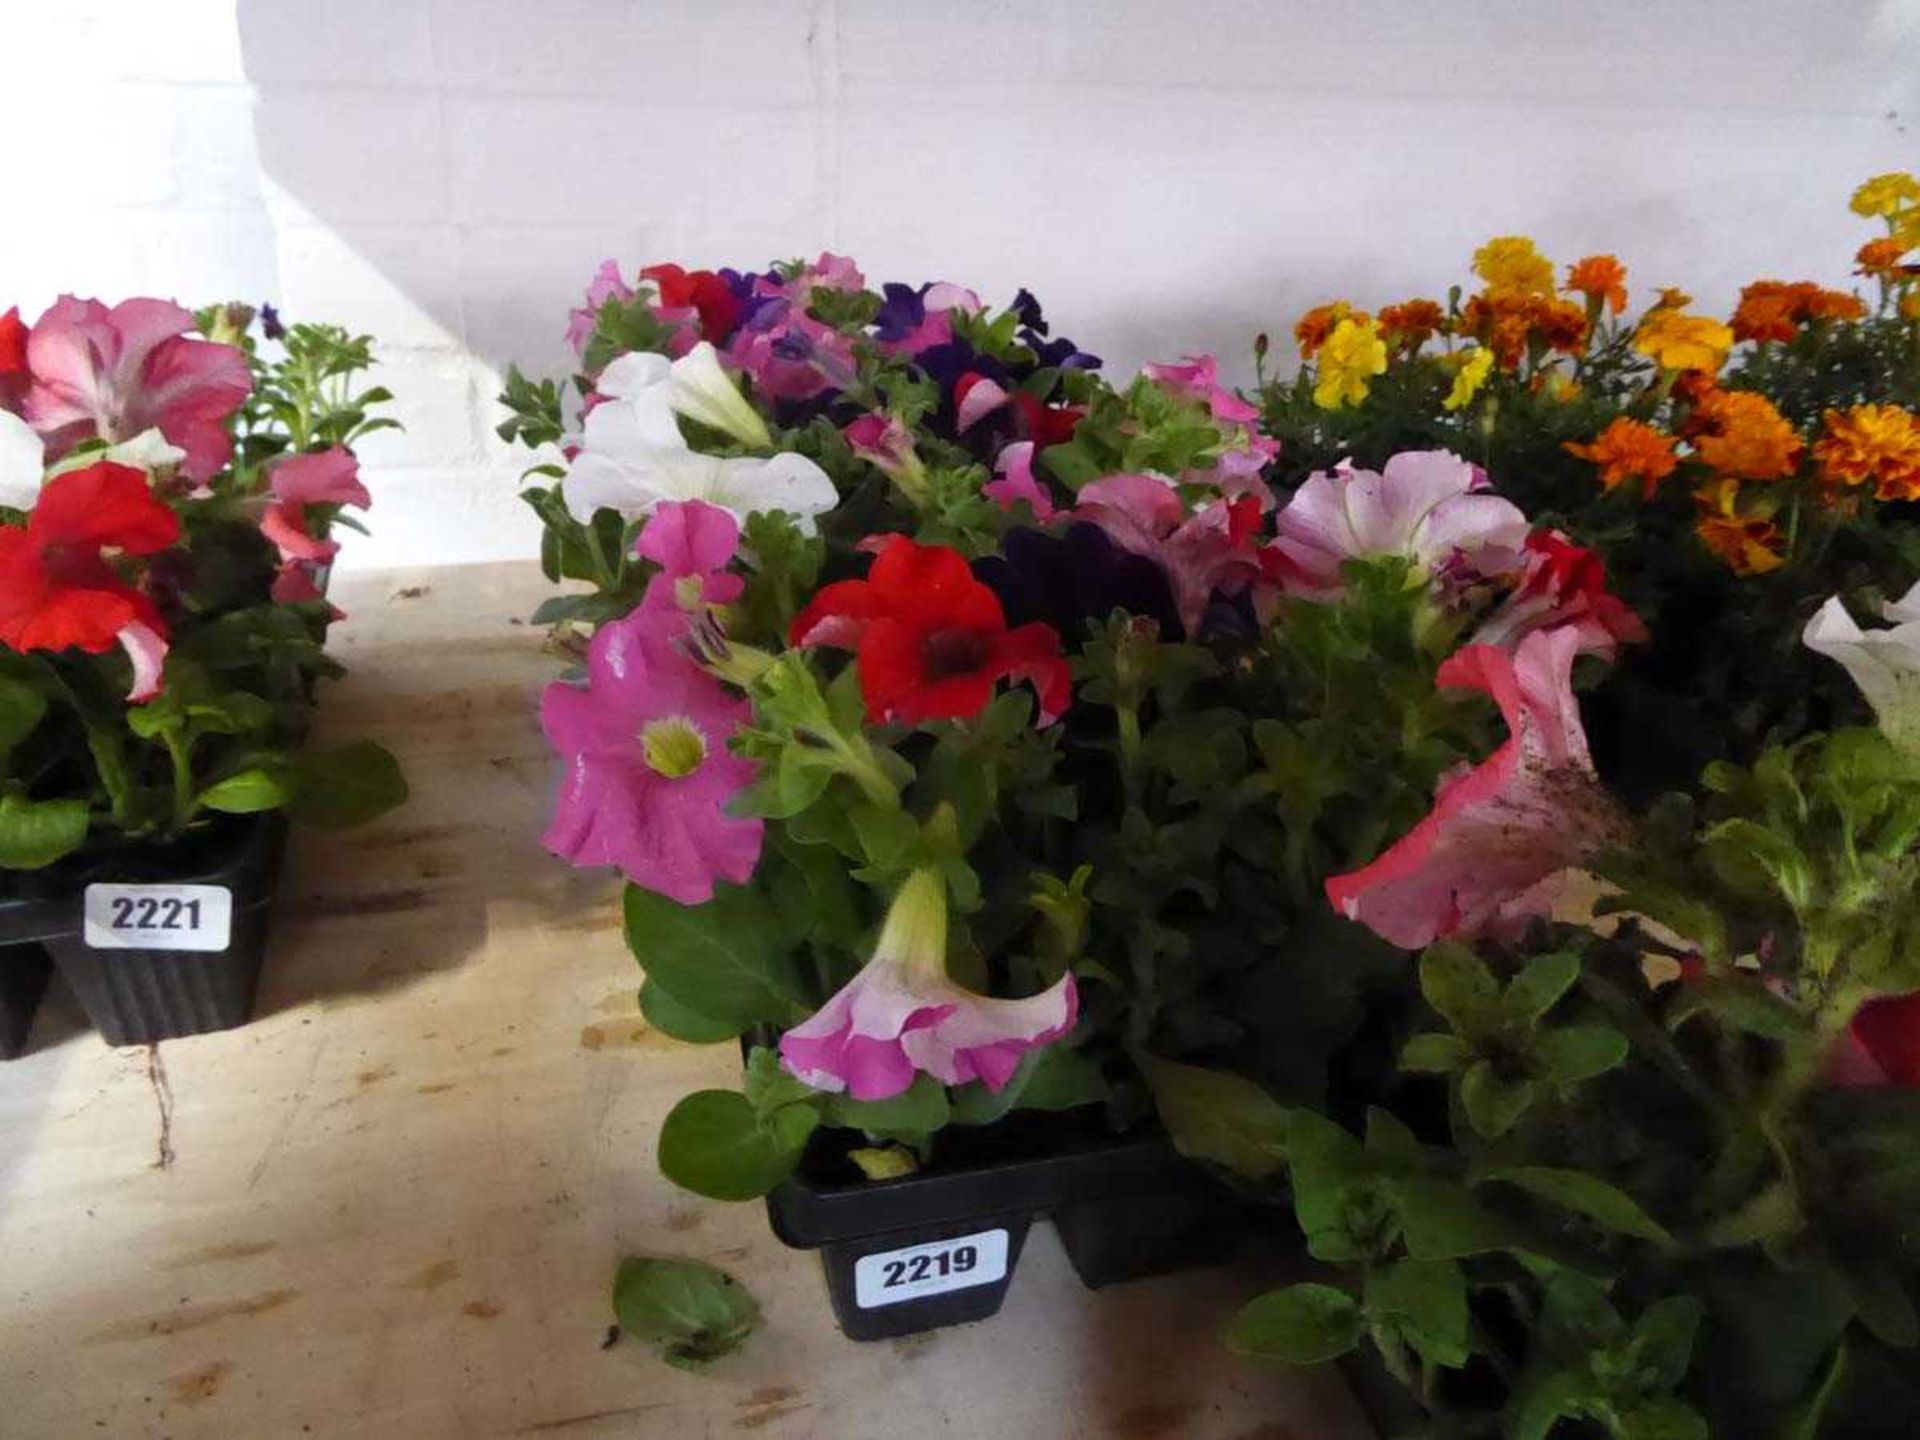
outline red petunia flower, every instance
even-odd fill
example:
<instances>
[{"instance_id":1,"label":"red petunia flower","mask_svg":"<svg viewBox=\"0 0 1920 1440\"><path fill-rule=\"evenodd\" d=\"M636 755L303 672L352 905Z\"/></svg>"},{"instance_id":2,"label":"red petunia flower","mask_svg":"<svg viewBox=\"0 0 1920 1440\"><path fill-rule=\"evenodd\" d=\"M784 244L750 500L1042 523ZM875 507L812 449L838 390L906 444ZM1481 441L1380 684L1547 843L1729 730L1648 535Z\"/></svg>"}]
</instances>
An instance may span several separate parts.
<instances>
[{"instance_id":1,"label":"red petunia flower","mask_svg":"<svg viewBox=\"0 0 1920 1440\"><path fill-rule=\"evenodd\" d=\"M1069 441L1086 413L1085 407L1044 405L1037 397L1023 390L1008 390L998 382L978 372L966 371L956 380L953 389L956 428L962 435L988 416L1010 408L1016 417L1013 428L1015 438L1031 440L1037 453L1049 446Z\"/></svg>"},{"instance_id":2,"label":"red petunia flower","mask_svg":"<svg viewBox=\"0 0 1920 1440\"><path fill-rule=\"evenodd\" d=\"M794 621L788 638L794 646L826 645L853 650L870 721L914 725L927 720L971 718L987 706L1000 679L1030 680L1039 695L1041 724L1052 724L1071 702L1070 669L1061 654L1059 633L1039 621L1009 630L998 596L974 577L963 556L948 547L919 545L903 535L886 537L867 579L836 582L823 588Z\"/></svg>"},{"instance_id":3,"label":"red petunia flower","mask_svg":"<svg viewBox=\"0 0 1920 1440\"><path fill-rule=\"evenodd\" d=\"M181 533L177 515L153 495L141 470L103 461L48 480L24 526L0 526L0 643L16 651L79 649L91 653L106 653L117 643L125 648L136 669L130 700L145 700L158 692L167 628L152 600L128 583L109 561L107 551L126 556L147 556L173 545Z\"/></svg>"},{"instance_id":4,"label":"red petunia flower","mask_svg":"<svg viewBox=\"0 0 1920 1440\"><path fill-rule=\"evenodd\" d=\"M741 313L739 303L725 280L714 272L707 270L686 271L677 264L663 263L643 268L641 278L652 280L658 289L660 306L665 309L693 309L698 315L702 338L716 345L724 345L736 327Z\"/></svg>"},{"instance_id":5,"label":"red petunia flower","mask_svg":"<svg viewBox=\"0 0 1920 1440\"><path fill-rule=\"evenodd\" d=\"M0 314L0 407L17 412L31 379L27 361L27 344L29 329L21 319L17 305Z\"/></svg>"},{"instance_id":6,"label":"red petunia flower","mask_svg":"<svg viewBox=\"0 0 1920 1440\"><path fill-rule=\"evenodd\" d=\"M1828 1062L1827 1077L1832 1083L1852 1087L1875 1087L1920 1088L1920 993L1875 999L1864 1004L1856 1014L1846 1035L1838 1042Z\"/></svg>"}]
</instances>

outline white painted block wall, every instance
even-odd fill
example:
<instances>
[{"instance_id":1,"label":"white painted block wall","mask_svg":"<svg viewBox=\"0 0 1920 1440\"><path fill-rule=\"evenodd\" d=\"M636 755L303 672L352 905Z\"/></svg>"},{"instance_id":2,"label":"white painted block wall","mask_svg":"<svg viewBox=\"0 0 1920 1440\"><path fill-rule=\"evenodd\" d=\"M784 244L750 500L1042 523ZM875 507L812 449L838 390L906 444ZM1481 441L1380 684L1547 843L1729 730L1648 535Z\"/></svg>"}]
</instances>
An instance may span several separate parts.
<instances>
[{"instance_id":1,"label":"white painted block wall","mask_svg":"<svg viewBox=\"0 0 1920 1440\"><path fill-rule=\"evenodd\" d=\"M1091 0L76 0L0 0L4 53L45 107L39 143L12 148L15 223L0 227L0 275L29 312L58 292L274 296L290 315L333 318L377 333L409 432L368 445L376 536L350 542L346 563L447 562L533 554L534 530L513 495L524 458L493 440L491 396L505 361L559 370L565 314L600 259L746 265L830 248L857 256L872 279L959 279L997 301L1028 284L1070 334L1120 368L1194 348L1215 348L1244 376L1249 337L1336 293L1370 304L1445 290L1489 233L1527 231L1560 261L1611 248L1641 286L1682 283L1713 307L1758 274L1843 283L1863 230L1844 207L1864 175L1920 162L1920 4L1913 0L1453 0L1449 3Z\"/></svg>"}]
</instances>

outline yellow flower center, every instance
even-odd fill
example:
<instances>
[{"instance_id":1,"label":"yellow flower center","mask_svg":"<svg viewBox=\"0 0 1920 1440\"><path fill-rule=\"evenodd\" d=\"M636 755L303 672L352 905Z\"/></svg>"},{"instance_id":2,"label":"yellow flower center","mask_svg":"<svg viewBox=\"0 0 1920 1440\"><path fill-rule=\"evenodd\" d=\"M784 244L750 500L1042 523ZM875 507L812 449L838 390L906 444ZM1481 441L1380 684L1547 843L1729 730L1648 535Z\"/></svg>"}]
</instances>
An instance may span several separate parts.
<instances>
[{"instance_id":1,"label":"yellow flower center","mask_svg":"<svg viewBox=\"0 0 1920 1440\"><path fill-rule=\"evenodd\" d=\"M649 767L664 778L681 779L693 774L706 759L707 743L701 731L688 718L673 716L650 722L640 732L645 761Z\"/></svg>"}]
</instances>

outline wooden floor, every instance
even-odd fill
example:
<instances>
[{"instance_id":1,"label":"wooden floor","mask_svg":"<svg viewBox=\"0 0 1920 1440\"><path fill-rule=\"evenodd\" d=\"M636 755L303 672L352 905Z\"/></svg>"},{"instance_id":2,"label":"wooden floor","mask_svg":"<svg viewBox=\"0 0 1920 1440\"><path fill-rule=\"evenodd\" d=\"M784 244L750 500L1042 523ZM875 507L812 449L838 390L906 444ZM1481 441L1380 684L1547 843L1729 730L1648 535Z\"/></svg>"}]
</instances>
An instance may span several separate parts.
<instances>
[{"instance_id":1,"label":"wooden floor","mask_svg":"<svg viewBox=\"0 0 1920 1440\"><path fill-rule=\"evenodd\" d=\"M569 870L537 848L553 768L534 719L535 695L557 666L526 617L546 589L531 564L341 576L335 594L350 616L332 642L353 675L327 692L323 735L376 735L402 755L415 791L408 807L360 833L295 838L257 1019L245 1029L146 1048L107 1049L57 988L42 1009L31 1053L0 1068L0 1438L353 1436L358 1440L515 1436L872 1440L948 1436L979 1440L1358 1440L1367 1433L1335 1377L1254 1370L1221 1351L1217 1328L1258 1278L1219 1270L1090 1293L1078 1287L1049 1228L1036 1229L1002 1315L992 1322L888 1343L855 1345L833 1328L815 1258L774 1242L760 1207L704 1203L661 1180L651 1157L658 1124L678 1094L738 1077L730 1047L687 1047L650 1031L636 1015L637 972L621 941L611 880ZM745 1351L700 1377L673 1371L632 1340L604 1350L613 1266L629 1253L694 1255L724 1266L761 1295L768 1323Z\"/></svg>"}]
</instances>

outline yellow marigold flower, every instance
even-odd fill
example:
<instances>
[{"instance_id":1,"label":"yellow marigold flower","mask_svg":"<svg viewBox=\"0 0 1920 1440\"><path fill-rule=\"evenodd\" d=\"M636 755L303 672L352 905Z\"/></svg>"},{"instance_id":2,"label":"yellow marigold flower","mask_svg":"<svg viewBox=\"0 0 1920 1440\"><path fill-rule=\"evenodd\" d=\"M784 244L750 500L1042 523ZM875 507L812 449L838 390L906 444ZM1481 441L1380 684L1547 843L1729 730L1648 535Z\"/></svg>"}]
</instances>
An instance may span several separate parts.
<instances>
[{"instance_id":1,"label":"yellow marigold flower","mask_svg":"<svg viewBox=\"0 0 1920 1440\"><path fill-rule=\"evenodd\" d=\"M1675 309L1660 307L1647 314L1634 338L1633 347L1666 370L1717 372L1726 359L1735 339L1730 327L1708 317L1685 314Z\"/></svg>"},{"instance_id":2,"label":"yellow marigold flower","mask_svg":"<svg viewBox=\"0 0 1920 1440\"><path fill-rule=\"evenodd\" d=\"M1303 314L1294 327L1294 334L1302 359L1312 360L1338 323L1350 317L1367 319L1366 312L1357 311L1345 301L1334 301L1313 308Z\"/></svg>"},{"instance_id":3,"label":"yellow marigold flower","mask_svg":"<svg viewBox=\"0 0 1920 1440\"><path fill-rule=\"evenodd\" d=\"M1920 423L1912 413L1895 405L1860 405L1844 411L1828 410L1824 417L1824 434L1813 450L1823 478L1831 485L1861 486L1870 483L1881 500L1920 500Z\"/></svg>"},{"instance_id":4,"label":"yellow marigold flower","mask_svg":"<svg viewBox=\"0 0 1920 1440\"><path fill-rule=\"evenodd\" d=\"M1687 430L1701 460L1722 476L1755 481L1777 480L1792 475L1797 468L1805 450L1798 433L1766 396L1751 391L1717 390L1704 397L1695 408Z\"/></svg>"},{"instance_id":5,"label":"yellow marigold flower","mask_svg":"<svg viewBox=\"0 0 1920 1440\"><path fill-rule=\"evenodd\" d=\"M1856 255L1857 273L1863 276L1887 279L1903 273L1903 260L1907 247L1894 238L1885 237L1869 241L1862 245Z\"/></svg>"},{"instance_id":6,"label":"yellow marigold flower","mask_svg":"<svg viewBox=\"0 0 1920 1440\"><path fill-rule=\"evenodd\" d=\"M1494 358L1491 350L1482 346L1477 346L1452 358L1459 362L1449 391L1443 402L1443 408L1450 412L1457 411L1468 405L1485 383L1493 367Z\"/></svg>"},{"instance_id":7,"label":"yellow marigold flower","mask_svg":"<svg viewBox=\"0 0 1920 1440\"><path fill-rule=\"evenodd\" d=\"M1554 292L1554 273L1552 263L1539 253L1532 239L1522 236L1504 236L1491 239L1474 253L1473 268L1490 293L1551 296Z\"/></svg>"},{"instance_id":8,"label":"yellow marigold flower","mask_svg":"<svg viewBox=\"0 0 1920 1440\"><path fill-rule=\"evenodd\" d=\"M1850 200L1850 210L1863 217L1890 217L1920 200L1920 182L1911 174L1903 172L1891 172L1870 178L1856 189Z\"/></svg>"},{"instance_id":9,"label":"yellow marigold flower","mask_svg":"<svg viewBox=\"0 0 1920 1440\"><path fill-rule=\"evenodd\" d=\"M1676 287L1664 287L1659 290L1654 309L1683 310L1692 303L1692 295Z\"/></svg>"},{"instance_id":10,"label":"yellow marigold flower","mask_svg":"<svg viewBox=\"0 0 1920 1440\"><path fill-rule=\"evenodd\" d=\"M1626 267L1610 253L1583 258L1569 267L1566 284L1568 290L1583 294L1591 301L1602 303L1616 315L1623 311L1628 300L1625 285Z\"/></svg>"},{"instance_id":11,"label":"yellow marigold flower","mask_svg":"<svg viewBox=\"0 0 1920 1440\"><path fill-rule=\"evenodd\" d=\"M1902 318L1915 321L1920 321L1920 289L1912 289L1902 296L1899 306L1899 312Z\"/></svg>"},{"instance_id":12,"label":"yellow marigold flower","mask_svg":"<svg viewBox=\"0 0 1920 1440\"><path fill-rule=\"evenodd\" d=\"M1738 576L1753 576L1780 568L1784 563L1782 538L1777 526L1763 516L1741 514L1737 505L1739 482L1725 478L1702 487L1694 496L1700 513L1696 521L1696 533L1707 548L1724 561Z\"/></svg>"},{"instance_id":13,"label":"yellow marigold flower","mask_svg":"<svg viewBox=\"0 0 1920 1440\"><path fill-rule=\"evenodd\" d=\"M1320 350L1318 358L1318 378L1314 391L1314 401L1322 408L1337 409L1364 401L1368 397L1371 377L1384 373L1387 365L1387 350L1371 318L1350 316L1336 325Z\"/></svg>"},{"instance_id":14,"label":"yellow marigold flower","mask_svg":"<svg viewBox=\"0 0 1920 1440\"><path fill-rule=\"evenodd\" d=\"M1679 463L1673 437L1638 420L1623 416L1614 420L1587 445L1568 441L1563 448L1575 456L1599 465L1599 481L1609 493L1623 484L1637 480L1641 483L1644 497L1652 498L1661 480L1673 473Z\"/></svg>"}]
</instances>

